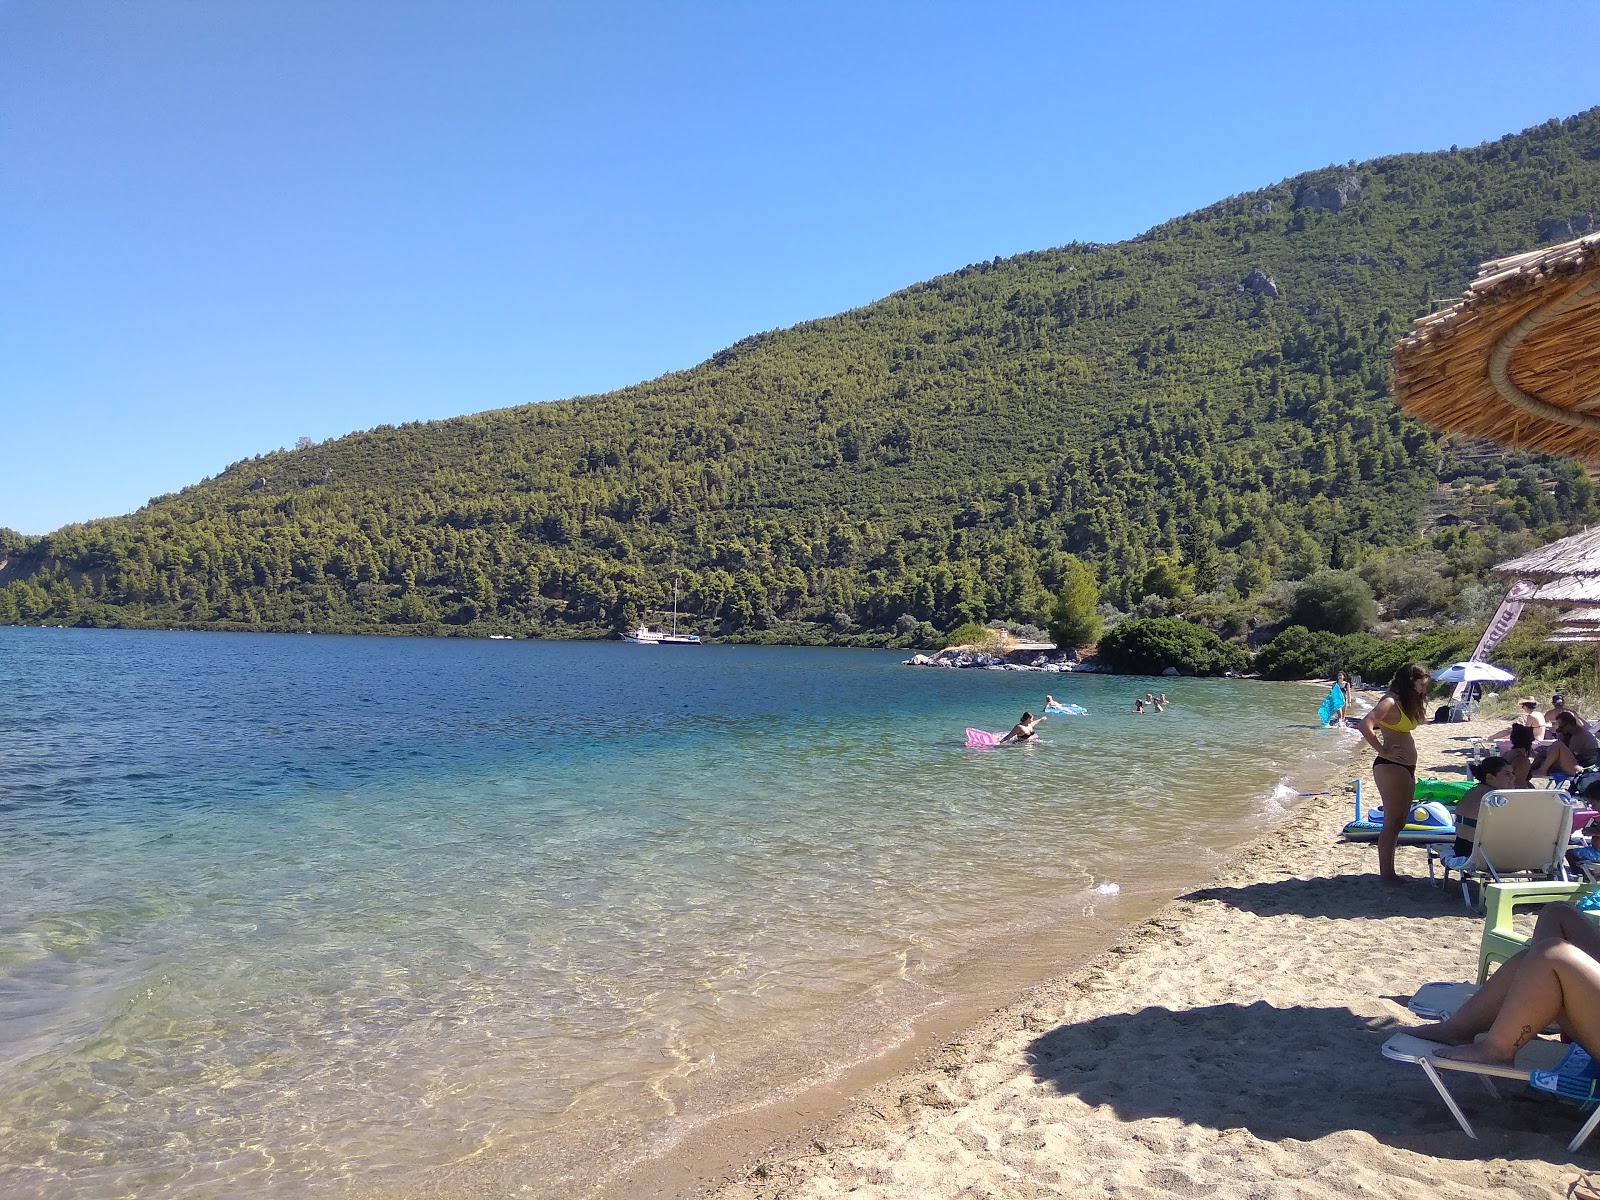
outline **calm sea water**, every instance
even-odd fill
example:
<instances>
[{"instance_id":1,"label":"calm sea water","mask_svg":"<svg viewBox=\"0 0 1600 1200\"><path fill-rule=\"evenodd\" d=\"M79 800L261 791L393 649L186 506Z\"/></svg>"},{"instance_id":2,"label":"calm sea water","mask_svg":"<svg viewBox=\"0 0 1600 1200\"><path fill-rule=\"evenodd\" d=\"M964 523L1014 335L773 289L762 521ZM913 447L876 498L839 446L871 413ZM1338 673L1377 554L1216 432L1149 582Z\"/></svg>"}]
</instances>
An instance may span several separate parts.
<instances>
[{"instance_id":1,"label":"calm sea water","mask_svg":"<svg viewBox=\"0 0 1600 1200\"><path fill-rule=\"evenodd\" d=\"M622 1160L678 1136L720 1104L822 1077L904 1036L908 1020L941 1001L944 974L1008 937L1082 918L1174 857L1195 862L1254 828L1341 749L1338 736L1308 727L1320 695L1291 685L903 669L896 654L853 651L0 629L0 1192L32 1196L286 1196L388 1191L495 1160L526 1162L530 1193L563 1194L597 1152ZM1048 691L1091 712L1049 721L1039 747L969 752L963 726L1002 730ZM1126 710L1147 687L1170 692L1174 708L1142 719Z\"/></svg>"}]
</instances>

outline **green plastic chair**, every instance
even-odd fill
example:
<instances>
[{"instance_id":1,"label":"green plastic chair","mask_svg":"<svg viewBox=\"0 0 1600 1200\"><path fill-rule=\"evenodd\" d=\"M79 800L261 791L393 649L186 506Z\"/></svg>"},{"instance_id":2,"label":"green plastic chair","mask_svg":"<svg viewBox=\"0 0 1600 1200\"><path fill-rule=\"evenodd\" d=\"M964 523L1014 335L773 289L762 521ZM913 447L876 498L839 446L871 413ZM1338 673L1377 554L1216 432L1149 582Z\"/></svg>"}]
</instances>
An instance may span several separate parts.
<instances>
[{"instance_id":1,"label":"green plastic chair","mask_svg":"<svg viewBox=\"0 0 1600 1200\"><path fill-rule=\"evenodd\" d=\"M1596 884L1552 880L1546 881L1487 884L1484 889L1485 918L1481 938L1477 981L1481 984L1494 966L1510 958L1527 946L1529 937L1513 929L1514 910L1519 905L1545 904L1558 901L1574 902L1597 888ZM1600 911L1585 913L1589 920L1600 927Z\"/></svg>"}]
</instances>

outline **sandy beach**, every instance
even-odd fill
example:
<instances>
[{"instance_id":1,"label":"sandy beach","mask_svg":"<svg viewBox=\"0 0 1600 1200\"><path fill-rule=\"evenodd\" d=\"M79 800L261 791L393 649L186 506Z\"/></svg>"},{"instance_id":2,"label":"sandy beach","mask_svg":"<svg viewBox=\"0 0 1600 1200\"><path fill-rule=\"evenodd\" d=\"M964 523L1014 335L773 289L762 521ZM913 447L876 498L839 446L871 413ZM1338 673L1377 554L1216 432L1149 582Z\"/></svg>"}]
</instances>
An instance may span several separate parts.
<instances>
[{"instance_id":1,"label":"sandy beach","mask_svg":"<svg viewBox=\"0 0 1600 1200\"><path fill-rule=\"evenodd\" d=\"M846 1116L767 1148L742 1178L705 1193L719 1200L813 1200L846 1195L863 1198L1116 1196L1136 1200L1177 1195L1258 1200L1279 1197L1549 1197L1561 1195L1595 1154L1566 1155L1575 1110L1513 1088L1497 1103L1479 1089L1459 1089L1482 1141L1461 1134L1419 1070L1383 1060L1378 1049L1390 1030L1416 1023L1403 1004L1422 982L1472 978L1480 922L1465 911L1458 890L1429 887L1421 849L1401 848L1400 866L1414 881L1399 890L1379 887L1373 847L1341 844L1336 835L1352 811L1348 792L1331 782L1332 794L1309 800L1290 818L1240 851L1214 884L1175 899L1082 968L1033 990L970 1029L925 1053L913 1069L859 1094ZM1481 721L1419 730L1422 774L1459 779L1470 740L1492 729ZM1355 758L1369 796L1375 796L1368 749Z\"/></svg>"}]
</instances>

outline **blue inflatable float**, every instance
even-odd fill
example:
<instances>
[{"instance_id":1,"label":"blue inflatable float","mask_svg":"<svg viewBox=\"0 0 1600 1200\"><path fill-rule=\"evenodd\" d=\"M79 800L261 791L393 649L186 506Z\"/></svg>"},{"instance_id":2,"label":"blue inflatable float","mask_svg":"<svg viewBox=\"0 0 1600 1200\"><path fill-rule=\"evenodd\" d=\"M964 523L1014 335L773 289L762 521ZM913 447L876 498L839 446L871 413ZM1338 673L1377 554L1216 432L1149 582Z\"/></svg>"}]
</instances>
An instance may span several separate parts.
<instances>
[{"instance_id":1,"label":"blue inflatable float","mask_svg":"<svg viewBox=\"0 0 1600 1200\"><path fill-rule=\"evenodd\" d=\"M1406 825L1400 830L1399 844L1425 844L1453 840L1456 831L1453 814L1448 807L1436 800L1413 804ZM1382 829L1384 814L1381 805L1362 815L1361 786L1357 780L1356 793L1356 818L1343 827L1342 834L1346 841L1375 842Z\"/></svg>"}]
</instances>

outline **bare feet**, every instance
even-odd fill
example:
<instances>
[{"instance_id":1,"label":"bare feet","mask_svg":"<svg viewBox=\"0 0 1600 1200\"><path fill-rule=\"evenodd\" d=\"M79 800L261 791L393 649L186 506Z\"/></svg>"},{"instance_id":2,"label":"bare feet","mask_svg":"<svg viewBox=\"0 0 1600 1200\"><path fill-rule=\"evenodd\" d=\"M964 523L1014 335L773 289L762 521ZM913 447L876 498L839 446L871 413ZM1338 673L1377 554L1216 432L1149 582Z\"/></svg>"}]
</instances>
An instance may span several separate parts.
<instances>
[{"instance_id":1,"label":"bare feet","mask_svg":"<svg viewBox=\"0 0 1600 1200\"><path fill-rule=\"evenodd\" d=\"M1472 1035L1463 1035L1450 1030L1448 1022L1435 1022L1404 1030L1409 1035L1448 1046L1456 1046L1468 1044L1473 1040Z\"/></svg>"},{"instance_id":2,"label":"bare feet","mask_svg":"<svg viewBox=\"0 0 1600 1200\"><path fill-rule=\"evenodd\" d=\"M1437 1052L1434 1057L1464 1062L1481 1063L1489 1065L1512 1066L1516 1055L1506 1056L1498 1055L1491 1052L1484 1043L1465 1044L1449 1046Z\"/></svg>"},{"instance_id":3,"label":"bare feet","mask_svg":"<svg viewBox=\"0 0 1600 1200\"><path fill-rule=\"evenodd\" d=\"M1404 886L1406 881L1403 877L1396 875L1380 875L1380 885L1387 887L1397 887Z\"/></svg>"}]
</instances>

